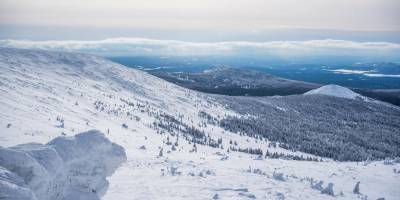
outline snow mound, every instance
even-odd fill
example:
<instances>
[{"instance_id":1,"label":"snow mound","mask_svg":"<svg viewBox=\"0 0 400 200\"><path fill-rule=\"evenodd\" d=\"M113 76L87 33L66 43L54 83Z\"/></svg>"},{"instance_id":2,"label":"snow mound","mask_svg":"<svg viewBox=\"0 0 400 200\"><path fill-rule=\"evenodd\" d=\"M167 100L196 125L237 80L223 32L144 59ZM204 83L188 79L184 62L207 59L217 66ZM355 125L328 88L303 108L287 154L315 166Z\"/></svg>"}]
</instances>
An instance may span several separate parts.
<instances>
[{"instance_id":1,"label":"snow mound","mask_svg":"<svg viewBox=\"0 0 400 200\"><path fill-rule=\"evenodd\" d=\"M325 95L343 98L352 99L359 99L366 100L366 97L354 92L351 90L345 87L339 86L340 85L329 84L331 85L326 85L316 89L306 92L305 95L311 95L315 94L320 95Z\"/></svg>"},{"instance_id":2,"label":"snow mound","mask_svg":"<svg viewBox=\"0 0 400 200\"><path fill-rule=\"evenodd\" d=\"M93 130L70 137L58 137L46 144L30 143L7 148L0 147L0 199L39 199L44 200L79 199L96 200L106 193L108 186L108 182L106 177L111 175L126 159L125 150L120 146L109 141L103 134L96 130Z\"/></svg>"}]
</instances>

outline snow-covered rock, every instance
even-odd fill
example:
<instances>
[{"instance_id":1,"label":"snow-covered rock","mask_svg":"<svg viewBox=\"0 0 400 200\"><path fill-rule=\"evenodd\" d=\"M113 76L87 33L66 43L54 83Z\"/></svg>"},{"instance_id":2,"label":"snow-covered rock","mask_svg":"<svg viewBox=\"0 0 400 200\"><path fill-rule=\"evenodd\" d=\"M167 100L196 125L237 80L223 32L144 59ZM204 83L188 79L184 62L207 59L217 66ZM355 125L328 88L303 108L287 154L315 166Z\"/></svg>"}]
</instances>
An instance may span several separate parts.
<instances>
[{"instance_id":1,"label":"snow-covered rock","mask_svg":"<svg viewBox=\"0 0 400 200\"><path fill-rule=\"evenodd\" d=\"M36 200L36 198L32 190L27 186L22 178L4 168L0 166L0 199L12 200Z\"/></svg>"},{"instance_id":2,"label":"snow-covered rock","mask_svg":"<svg viewBox=\"0 0 400 200\"><path fill-rule=\"evenodd\" d=\"M0 199L37 199L46 200L69 199L99 199L105 192L108 186L108 182L106 177L111 175L126 159L125 151L122 147L109 141L103 134L96 130L93 130L70 137L58 137L46 144L31 143L19 145L8 148L0 148Z\"/></svg>"},{"instance_id":3,"label":"snow-covered rock","mask_svg":"<svg viewBox=\"0 0 400 200\"><path fill-rule=\"evenodd\" d=\"M349 89L338 85L330 84L331 85L326 85L316 89L306 92L305 95L325 95L343 98L352 99L359 99L366 100L367 98L357 93L356 93Z\"/></svg>"}]
</instances>

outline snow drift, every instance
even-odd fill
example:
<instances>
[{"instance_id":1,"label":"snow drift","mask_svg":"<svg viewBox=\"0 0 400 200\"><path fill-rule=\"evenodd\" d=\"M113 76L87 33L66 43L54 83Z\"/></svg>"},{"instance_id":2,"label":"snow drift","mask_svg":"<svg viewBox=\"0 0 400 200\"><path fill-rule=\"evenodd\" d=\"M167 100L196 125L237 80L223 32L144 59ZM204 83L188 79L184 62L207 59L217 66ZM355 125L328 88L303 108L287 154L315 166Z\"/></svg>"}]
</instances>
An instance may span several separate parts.
<instances>
[{"instance_id":1,"label":"snow drift","mask_svg":"<svg viewBox=\"0 0 400 200\"><path fill-rule=\"evenodd\" d=\"M0 147L0 199L38 199L42 200L71 199L97 200L107 191L108 183L106 177L111 175L126 159L125 150L120 146L109 141L103 134L96 130L92 130L69 137L58 137L44 145L36 143L23 144L8 148L4 148Z\"/></svg>"}]
</instances>

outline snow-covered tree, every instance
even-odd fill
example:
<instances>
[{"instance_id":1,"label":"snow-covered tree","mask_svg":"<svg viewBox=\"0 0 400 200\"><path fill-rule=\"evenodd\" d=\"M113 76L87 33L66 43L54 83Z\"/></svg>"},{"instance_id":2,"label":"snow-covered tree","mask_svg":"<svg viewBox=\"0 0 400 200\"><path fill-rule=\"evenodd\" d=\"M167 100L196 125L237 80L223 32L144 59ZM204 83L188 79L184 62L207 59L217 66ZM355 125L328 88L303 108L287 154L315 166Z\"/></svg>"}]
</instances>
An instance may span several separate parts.
<instances>
[{"instance_id":1,"label":"snow-covered tree","mask_svg":"<svg viewBox=\"0 0 400 200\"><path fill-rule=\"evenodd\" d=\"M360 194L360 190L359 186L360 182L358 181L355 186L353 190L353 193L356 194Z\"/></svg>"},{"instance_id":2,"label":"snow-covered tree","mask_svg":"<svg viewBox=\"0 0 400 200\"><path fill-rule=\"evenodd\" d=\"M159 152L159 156L158 154L159 157L163 157L163 148L161 148Z\"/></svg>"},{"instance_id":3,"label":"snow-covered tree","mask_svg":"<svg viewBox=\"0 0 400 200\"><path fill-rule=\"evenodd\" d=\"M333 185L333 183L329 183L328 186L321 191L322 194L326 194L329 195L334 196Z\"/></svg>"}]
</instances>

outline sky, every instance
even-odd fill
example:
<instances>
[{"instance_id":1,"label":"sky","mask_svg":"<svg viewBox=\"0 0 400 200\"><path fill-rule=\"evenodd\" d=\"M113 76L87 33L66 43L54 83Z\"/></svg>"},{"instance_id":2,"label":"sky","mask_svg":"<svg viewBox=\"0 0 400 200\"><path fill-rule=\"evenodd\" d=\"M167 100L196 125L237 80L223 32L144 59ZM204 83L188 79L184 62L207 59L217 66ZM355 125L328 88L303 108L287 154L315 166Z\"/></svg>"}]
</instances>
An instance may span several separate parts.
<instances>
[{"instance_id":1,"label":"sky","mask_svg":"<svg viewBox=\"0 0 400 200\"><path fill-rule=\"evenodd\" d=\"M275 51L284 54L285 45L289 45L289 51L293 46L300 47L315 48L315 44L319 45L317 49L332 53L333 49L363 52L369 53L376 51L380 54L397 54L400 41L400 0L243 0L103 0L0 0L0 46L18 46L48 48L60 47L64 49L97 52L102 51L99 47L114 50L119 49L123 55L134 49L136 53L145 53L161 54L172 51L186 53L199 51L217 53L235 53L251 52L257 54ZM121 46L121 38L128 43L126 47ZM336 44L346 44L342 49ZM149 40L152 44L149 48ZM280 45L274 45L273 41Z\"/></svg>"},{"instance_id":2,"label":"sky","mask_svg":"<svg viewBox=\"0 0 400 200\"><path fill-rule=\"evenodd\" d=\"M18 37L30 32L31 36L23 39L35 39L35 35L40 35L40 31L45 35L49 35L57 30L64 30L55 37L49 39L90 39L84 33L91 29L96 31L90 31L93 38L98 39L103 39L107 37L126 37L125 32L132 34L141 34L135 36L145 37L146 33L150 36L162 36L162 32L184 34L190 34L195 32L210 35L216 32L225 35L232 31L240 35L256 35L260 32L275 32L276 36L287 30L313 30L322 34L323 30L334 30L342 34L361 33L367 34L368 32L381 33L384 41L384 34L390 35L400 31L400 0L280 0L146 0L12 0L0 0L0 26L6 33L1 35L2 38ZM179 35L169 39L180 39ZM79 33L83 33L83 38L79 38ZM119 31L121 35L116 35Z\"/></svg>"}]
</instances>

